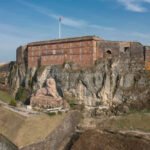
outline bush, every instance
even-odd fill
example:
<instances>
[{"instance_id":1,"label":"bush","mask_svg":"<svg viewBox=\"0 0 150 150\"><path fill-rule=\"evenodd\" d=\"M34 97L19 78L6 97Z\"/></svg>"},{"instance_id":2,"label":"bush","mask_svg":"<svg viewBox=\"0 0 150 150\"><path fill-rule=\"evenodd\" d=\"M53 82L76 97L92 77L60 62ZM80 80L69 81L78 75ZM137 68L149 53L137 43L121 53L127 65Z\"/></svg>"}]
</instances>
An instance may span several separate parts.
<instances>
[{"instance_id":1,"label":"bush","mask_svg":"<svg viewBox=\"0 0 150 150\"><path fill-rule=\"evenodd\" d=\"M12 99L9 104L9 105L14 106L16 107L17 103L16 104L16 100Z\"/></svg>"},{"instance_id":2,"label":"bush","mask_svg":"<svg viewBox=\"0 0 150 150\"><path fill-rule=\"evenodd\" d=\"M70 106L73 110L75 108L76 104L77 103L73 100L70 100L69 103Z\"/></svg>"},{"instance_id":3,"label":"bush","mask_svg":"<svg viewBox=\"0 0 150 150\"><path fill-rule=\"evenodd\" d=\"M2 102L10 103L10 102L13 98L10 93L9 93L6 91L1 91L0 89L0 100L4 101Z\"/></svg>"},{"instance_id":4,"label":"bush","mask_svg":"<svg viewBox=\"0 0 150 150\"><path fill-rule=\"evenodd\" d=\"M98 106L102 105L102 102L98 101L96 101L96 106Z\"/></svg>"},{"instance_id":5,"label":"bush","mask_svg":"<svg viewBox=\"0 0 150 150\"><path fill-rule=\"evenodd\" d=\"M59 113L57 114L62 115L62 112L60 111L57 112Z\"/></svg>"},{"instance_id":6,"label":"bush","mask_svg":"<svg viewBox=\"0 0 150 150\"><path fill-rule=\"evenodd\" d=\"M47 113L49 116L53 116L57 114L54 112L49 112Z\"/></svg>"},{"instance_id":7,"label":"bush","mask_svg":"<svg viewBox=\"0 0 150 150\"><path fill-rule=\"evenodd\" d=\"M24 87L20 87L18 90L17 94L16 95L16 100L25 102L28 98L29 96L29 91L27 91Z\"/></svg>"}]
</instances>

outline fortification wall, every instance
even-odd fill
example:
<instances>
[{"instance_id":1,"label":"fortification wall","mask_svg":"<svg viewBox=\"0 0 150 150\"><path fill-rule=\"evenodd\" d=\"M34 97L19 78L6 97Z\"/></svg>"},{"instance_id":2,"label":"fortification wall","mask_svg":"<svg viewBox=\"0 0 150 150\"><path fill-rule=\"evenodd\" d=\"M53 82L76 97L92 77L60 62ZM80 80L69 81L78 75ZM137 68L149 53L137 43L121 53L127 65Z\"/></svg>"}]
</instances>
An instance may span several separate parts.
<instances>
[{"instance_id":1,"label":"fortification wall","mask_svg":"<svg viewBox=\"0 0 150 150\"><path fill-rule=\"evenodd\" d=\"M27 46L21 46L17 48L16 58L17 64L25 64L25 61L26 57L25 59L26 55Z\"/></svg>"},{"instance_id":2,"label":"fortification wall","mask_svg":"<svg viewBox=\"0 0 150 150\"><path fill-rule=\"evenodd\" d=\"M128 60L125 58L130 58L131 61L132 59L133 64L135 63L139 63L141 67L145 62L145 68L149 70L150 66L150 56L149 52L150 47L146 47L145 52L144 50L144 46L141 44L137 42L124 42L110 41L106 41L96 37L88 36L90 37L81 37L64 39L56 40L44 41L31 43L26 46L20 47L17 50L17 63L20 64L26 64L27 67L30 68L41 66L53 65L62 64L65 62L72 62L79 65L81 67L83 67L92 66L97 59L98 59L110 57L116 58L114 57L120 57L124 60Z\"/></svg>"},{"instance_id":3,"label":"fortification wall","mask_svg":"<svg viewBox=\"0 0 150 150\"><path fill-rule=\"evenodd\" d=\"M137 62L142 63L144 62L144 49L143 45L137 42L131 42L131 58L134 58Z\"/></svg>"},{"instance_id":4,"label":"fortification wall","mask_svg":"<svg viewBox=\"0 0 150 150\"><path fill-rule=\"evenodd\" d=\"M109 53L112 57L114 57L119 55L120 46L118 42L104 41L98 41L97 45L98 45L97 55L97 59L102 58L106 58Z\"/></svg>"},{"instance_id":5,"label":"fortification wall","mask_svg":"<svg viewBox=\"0 0 150 150\"><path fill-rule=\"evenodd\" d=\"M94 49L96 54L96 45L94 41L92 40L85 40L83 41L67 42L63 43L49 44L33 46L28 46L28 68L35 67L36 67L39 65L43 66L47 65L62 64L65 62L71 62L76 63L81 66L87 66L93 64L94 60L96 56L93 56L94 51Z\"/></svg>"}]
</instances>

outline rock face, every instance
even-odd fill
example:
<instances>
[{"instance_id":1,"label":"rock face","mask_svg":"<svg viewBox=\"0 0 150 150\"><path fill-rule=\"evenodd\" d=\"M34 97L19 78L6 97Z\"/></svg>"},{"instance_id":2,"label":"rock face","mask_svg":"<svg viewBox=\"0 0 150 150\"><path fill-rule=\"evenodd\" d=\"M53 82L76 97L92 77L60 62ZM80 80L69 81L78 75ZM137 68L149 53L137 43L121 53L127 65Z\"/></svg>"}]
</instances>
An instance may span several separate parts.
<instances>
[{"instance_id":1,"label":"rock face","mask_svg":"<svg viewBox=\"0 0 150 150\"><path fill-rule=\"evenodd\" d=\"M64 103L62 99L58 94L57 92L55 80L52 78L50 78L46 80L46 87L42 88L38 90L37 91L36 93L32 95L30 102L31 102L31 106L33 107L48 108L60 107L63 106L63 102Z\"/></svg>"},{"instance_id":2,"label":"rock face","mask_svg":"<svg viewBox=\"0 0 150 150\"><path fill-rule=\"evenodd\" d=\"M125 135L116 133L112 133L102 132L94 130L89 130L85 132L80 136L80 137L75 143L72 147L71 150L107 150L135 150L133 149L140 150L149 150L150 144L150 142L147 140L143 140L145 139L135 137L130 135Z\"/></svg>"},{"instance_id":3,"label":"rock face","mask_svg":"<svg viewBox=\"0 0 150 150\"><path fill-rule=\"evenodd\" d=\"M36 91L44 86L48 78L51 77L55 80L56 84L56 89L51 89L56 95L51 95L53 99L60 99L56 97L57 93L64 99L74 101L78 104L83 104L88 107L93 108L91 107L96 107L107 106L115 112L115 107L116 108L122 111L126 111L131 108L141 109L150 107L150 72L144 70L143 64L136 61L137 60L127 55L126 57L116 57L106 59L102 59L95 64L92 68L87 68L83 69L74 67L74 64L67 64L68 68L61 66L57 65L31 69L26 71L27 72L22 73L21 68L18 68L16 74L18 74L17 77L15 75L12 79L13 87L16 87L15 84L20 85L24 85L25 88L30 88L31 92ZM39 91L39 96L43 92L47 91L43 89ZM46 95L47 96L51 96L48 92L43 99L47 99ZM46 106L47 100L43 101ZM25 74L20 76L20 73Z\"/></svg>"},{"instance_id":4,"label":"rock face","mask_svg":"<svg viewBox=\"0 0 150 150\"><path fill-rule=\"evenodd\" d=\"M10 141L5 137L4 136L0 134L0 150L18 150L17 146L16 146Z\"/></svg>"},{"instance_id":5,"label":"rock face","mask_svg":"<svg viewBox=\"0 0 150 150\"><path fill-rule=\"evenodd\" d=\"M10 89L10 91L15 98L15 96L20 86L24 86L25 84L25 78L29 77L28 76L28 74L24 65L20 65L16 63L12 63L11 65L10 63L10 70L8 78L8 82Z\"/></svg>"}]
</instances>

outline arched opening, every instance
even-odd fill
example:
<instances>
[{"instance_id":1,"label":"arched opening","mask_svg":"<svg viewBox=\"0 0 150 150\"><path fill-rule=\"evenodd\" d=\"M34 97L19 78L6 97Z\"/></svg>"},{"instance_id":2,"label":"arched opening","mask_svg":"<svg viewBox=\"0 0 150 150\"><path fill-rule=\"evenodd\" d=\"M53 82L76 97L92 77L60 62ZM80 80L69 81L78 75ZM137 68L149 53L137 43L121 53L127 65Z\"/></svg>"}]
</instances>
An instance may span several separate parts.
<instances>
[{"instance_id":1,"label":"arched opening","mask_svg":"<svg viewBox=\"0 0 150 150\"><path fill-rule=\"evenodd\" d=\"M111 55L112 54L111 50L107 50L106 53L107 55Z\"/></svg>"},{"instance_id":2,"label":"arched opening","mask_svg":"<svg viewBox=\"0 0 150 150\"><path fill-rule=\"evenodd\" d=\"M105 53L106 57L106 58L111 59L112 57L112 51L108 49L108 51L107 49Z\"/></svg>"}]
</instances>

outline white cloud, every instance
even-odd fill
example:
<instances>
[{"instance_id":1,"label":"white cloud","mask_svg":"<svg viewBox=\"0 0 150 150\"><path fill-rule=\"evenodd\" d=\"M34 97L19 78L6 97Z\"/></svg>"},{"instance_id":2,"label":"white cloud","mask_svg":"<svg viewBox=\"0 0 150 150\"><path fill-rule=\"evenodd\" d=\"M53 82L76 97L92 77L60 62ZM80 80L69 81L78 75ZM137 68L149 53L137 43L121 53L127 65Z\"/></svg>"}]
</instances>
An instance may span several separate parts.
<instances>
[{"instance_id":1,"label":"white cloud","mask_svg":"<svg viewBox=\"0 0 150 150\"><path fill-rule=\"evenodd\" d=\"M90 28L94 28L100 30L113 31L117 30L116 29L112 27L107 27L93 24L89 25Z\"/></svg>"},{"instance_id":2,"label":"white cloud","mask_svg":"<svg viewBox=\"0 0 150 150\"><path fill-rule=\"evenodd\" d=\"M26 6L31 8L36 11L44 15L52 18L56 20L58 20L62 15L58 13L55 13L51 10L41 7L40 7L36 5L25 1L19 0L17 0L17 1ZM84 26L88 23L86 21L72 18L68 17L63 17L62 24L72 27L73 27L79 28Z\"/></svg>"},{"instance_id":3,"label":"white cloud","mask_svg":"<svg viewBox=\"0 0 150 150\"><path fill-rule=\"evenodd\" d=\"M146 39L150 40L150 34L146 33L134 32L133 31L132 35L138 37L139 38Z\"/></svg>"},{"instance_id":4,"label":"white cloud","mask_svg":"<svg viewBox=\"0 0 150 150\"><path fill-rule=\"evenodd\" d=\"M87 21L72 18L68 17L64 17L62 16L62 24L72 27L75 27L80 28L85 26L89 23L85 22ZM48 16L52 17L54 19L58 20L61 16L62 15L55 14L48 14Z\"/></svg>"},{"instance_id":5,"label":"white cloud","mask_svg":"<svg viewBox=\"0 0 150 150\"><path fill-rule=\"evenodd\" d=\"M120 4L124 5L126 9L130 11L142 13L142 12L146 12L149 10L147 8L142 5L145 3L150 3L150 0L117 0Z\"/></svg>"},{"instance_id":6,"label":"white cloud","mask_svg":"<svg viewBox=\"0 0 150 150\"><path fill-rule=\"evenodd\" d=\"M85 20L81 19L77 19L70 17L65 16L63 17L62 18L62 24L63 24L70 27L81 28L93 28L102 30L106 30L111 31L109 30L113 30L115 29L111 27L107 27L98 25L94 24L96 25L91 24ZM41 7L40 7L36 5L25 1L20 0L16 0L22 4L27 6L44 15L52 18L56 20L57 20L62 16L64 15L57 13L55 13L51 10Z\"/></svg>"}]
</instances>

